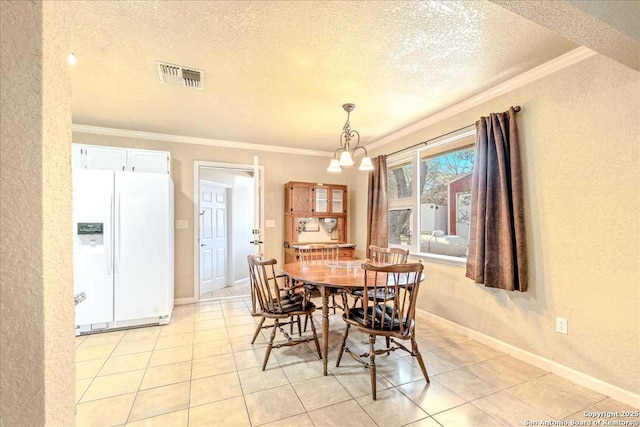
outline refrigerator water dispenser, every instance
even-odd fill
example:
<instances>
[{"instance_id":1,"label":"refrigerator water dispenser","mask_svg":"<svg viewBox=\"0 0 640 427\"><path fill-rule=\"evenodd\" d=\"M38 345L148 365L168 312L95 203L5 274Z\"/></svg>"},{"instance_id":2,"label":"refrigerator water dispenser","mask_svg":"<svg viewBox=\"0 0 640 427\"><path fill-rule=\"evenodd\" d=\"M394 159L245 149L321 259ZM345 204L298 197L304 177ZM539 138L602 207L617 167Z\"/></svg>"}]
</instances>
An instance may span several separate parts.
<instances>
[{"instance_id":1,"label":"refrigerator water dispenser","mask_svg":"<svg viewBox=\"0 0 640 427\"><path fill-rule=\"evenodd\" d=\"M83 248L95 248L104 244L103 223L77 223L77 233L80 239Z\"/></svg>"}]
</instances>

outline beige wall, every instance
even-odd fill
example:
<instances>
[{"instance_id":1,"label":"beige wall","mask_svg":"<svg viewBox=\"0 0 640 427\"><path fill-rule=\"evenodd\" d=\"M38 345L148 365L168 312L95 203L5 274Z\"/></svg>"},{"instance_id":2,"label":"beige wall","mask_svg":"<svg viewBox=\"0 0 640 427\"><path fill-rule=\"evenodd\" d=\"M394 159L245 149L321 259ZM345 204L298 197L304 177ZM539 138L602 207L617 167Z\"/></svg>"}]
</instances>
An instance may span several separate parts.
<instances>
[{"instance_id":1,"label":"beige wall","mask_svg":"<svg viewBox=\"0 0 640 427\"><path fill-rule=\"evenodd\" d=\"M253 156L258 154L260 165L264 165L265 175L265 218L276 220L276 227L263 229L264 252L266 257L274 257L282 262L284 253L282 247L284 232L283 224L284 206L284 184L290 180L344 184L348 184L348 174L329 174L326 170L330 159L306 156L206 146L89 134L74 132L73 142L78 143L170 151L172 160L171 167L175 190L175 218L189 220L189 229L175 230L175 298L192 298L194 281L193 266L193 211L194 207L193 188L193 169L194 161L207 161L253 165Z\"/></svg>"},{"instance_id":2,"label":"beige wall","mask_svg":"<svg viewBox=\"0 0 640 427\"><path fill-rule=\"evenodd\" d=\"M66 62L70 41L65 4L56 2L2 2L1 19L1 148L0 165L1 224L0 375L0 426L68 426L74 423L75 404L74 325L71 231L71 186L70 145L71 127L69 66Z\"/></svg>"},{"instance_id":3,"label":"beige wall","mask_svg":"<svg viewBox=\"0 0 640 427\"><path fill-rule=\"evenodd\" d=\"M427 281L421 292L420 307L441 317L636 393L640 392L640 131L640 73L598 55L451 118L386 145L372 155L388 153L475 122L480 116L505 110L512 105L521 105L522 111L517 118L523 152L527 232L530 262L530 290L525 293L511 293L475 285L465 277L464 268L426 262ZM366 180L352 173L352 187L358 189L353 216L366 217ZM555 333L555 316L568 318L569 336ZM362 249L366 241L366 225L358 222L355 230L356 242Z\"/></svg>"}]
</instances>

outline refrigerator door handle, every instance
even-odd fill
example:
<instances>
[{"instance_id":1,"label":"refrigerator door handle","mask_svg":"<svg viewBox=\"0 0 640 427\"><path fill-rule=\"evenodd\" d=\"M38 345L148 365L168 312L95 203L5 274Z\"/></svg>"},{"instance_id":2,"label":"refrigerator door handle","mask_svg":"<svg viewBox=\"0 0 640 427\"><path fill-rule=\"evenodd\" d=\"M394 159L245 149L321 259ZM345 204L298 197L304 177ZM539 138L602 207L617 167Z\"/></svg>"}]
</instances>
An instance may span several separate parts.
<instances>
[{"instance_id":1,"label":"refrigerator door handle","mask_svg":"<svg viewBox=\"0 0 640 427\"><path fill-rule=\"evenodd\" d=\"M109 243L106 249L107 255L106 260L107 258L107 271L108 275L111 275L113 270L112 261L113 237L113 233L109 233L108 238L104 240ZM112 227L113 221L112 222L113 217L114 203L114 198L113 193L111 193L110 200L110 209L109 214L110 212L109 218L110 222L109 226Z\"/></svg>"},{"instance_id":2,"label":"refrigerator door handle","mask_svg":"<svg viewBox=\"0 0 640 427\"><path fill-rule=\"evenodd\" d=\"M116 274L120 274L120 268L121 260L120 256L121 250L121 225L120 227L121 221L121 202L120 193L118 193L117 208L117 214L116 218L117 226L116 224L117 230L117 239L115 261L115 270Z\"/></svg>"}]
</instances>

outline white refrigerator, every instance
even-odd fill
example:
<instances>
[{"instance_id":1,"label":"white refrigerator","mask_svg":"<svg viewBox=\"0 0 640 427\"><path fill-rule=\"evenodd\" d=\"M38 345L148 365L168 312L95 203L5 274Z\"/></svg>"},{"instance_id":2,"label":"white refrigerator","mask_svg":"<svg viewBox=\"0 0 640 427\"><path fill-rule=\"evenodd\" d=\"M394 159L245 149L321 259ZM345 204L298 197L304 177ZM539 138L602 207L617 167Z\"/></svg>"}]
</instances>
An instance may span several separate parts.
<instances>
[{"instance_id":1,"label":"white refrigerator","mask_svg":"<svg viewBox=\"0 0 640 427\"><path fill-rule=\"evenodd\" d=\"M87 169L73 169L74 290L76 294L85 293L87 298L76 306L76 335L147 324L165 324L169 322L173 307L174 286L173 279L173 184L169 174Z\"/></svg>"}]
</instances>

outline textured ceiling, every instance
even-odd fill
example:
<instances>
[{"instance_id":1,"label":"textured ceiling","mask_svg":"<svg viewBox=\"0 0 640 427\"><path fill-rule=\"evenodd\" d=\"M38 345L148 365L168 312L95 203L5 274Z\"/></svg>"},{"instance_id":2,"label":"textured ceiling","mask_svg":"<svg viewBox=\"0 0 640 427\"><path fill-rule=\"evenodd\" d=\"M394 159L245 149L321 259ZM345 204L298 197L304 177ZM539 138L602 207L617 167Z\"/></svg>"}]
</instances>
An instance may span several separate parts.
<instances>
[{"instance_id":1,"label":"textured ceiling","mask_svg":"<svg viewBox=\"0 0 640 427\"><path fill-rule=\"evenodd\" d=\"M73 123L328 151L335 149L346 115L340 105L353 101L357 106L351 117L352 128L358 130L365 144L406 126L573 49L577 45L497 5L485 1L357 2L275 2L202 2L154 1L134 2L72 2L72 47L79 62L72 68ZM205 70L205 90L161 84L155 68L157 60Z\"/></svg>"}]
</instances>

